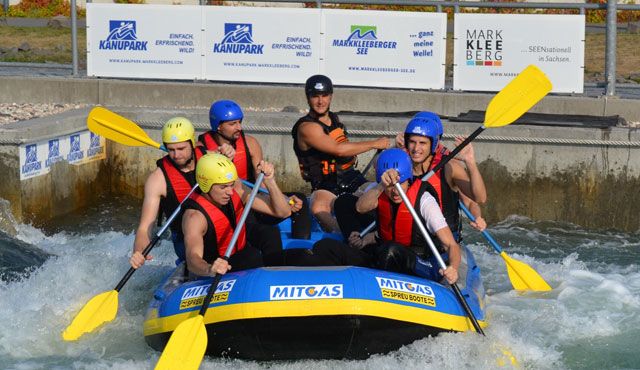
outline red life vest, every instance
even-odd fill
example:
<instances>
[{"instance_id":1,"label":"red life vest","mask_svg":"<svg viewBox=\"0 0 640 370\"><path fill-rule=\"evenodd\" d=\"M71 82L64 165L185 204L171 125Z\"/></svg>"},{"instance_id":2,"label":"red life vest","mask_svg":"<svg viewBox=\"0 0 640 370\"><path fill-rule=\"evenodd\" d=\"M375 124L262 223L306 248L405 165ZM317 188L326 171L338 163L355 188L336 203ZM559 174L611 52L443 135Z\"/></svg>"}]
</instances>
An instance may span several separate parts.
<instances>
[{"instance_id":1,"label":"red life vest","mask_svg":"<svg viewBox=\"0 0 640 370\"><path fill-rule=\"evenodd\" d=\"M156 162L156 163L163 173L165 178L166 188L166 196L161 199L160 207L167 218L169 217L185 198L196 182L195 177L195 170L183 172L172 162L168 154ZM175 232L181 232L181 214L170 226L171 230ZM195 160L196 162L206 153L202 147L194 147Z\"/></svg>"},{"instance_id":2,"label":"red life vest","mask_svg":"<svg viewBox=\"0 0 640 370\"><path fill-rule=\"evenodd\" d=\"M159 160L157 164L162 170L168 183L173 191L178 202L182 202L186 196L195 184L195 181L189 181L186 177L186 173L177 168L168 155ZM194 150L196 162L206 153L202 147L196 147ZM167 196L169 196L169 189L167 189Z\"/></svg>"},{"instance_id":3,"label":"red life vest","mask_svg":"<svg viewBox=\"0 0 640 370\"><path fill-rule=\"evenodd\" d=\"M395 215L393 213L393 206L391 201L384 192L378 198L377 216L378 218L378 229L380 238L384 241L394 241L405 246L409 247L412 243L414 235L413 227L414 221L410 212L406 207L404 202L398 205ZM417 202L424 191L420 191L422 183L420 180L416 180L409 188L406 194L411 203L415 207Z\"/></svg>"},{"instance_id":4,"label":"red life vest","mask_svg":"<svg viewBox=\"0 0 640 370\"><path fill-rule=\"evenodd\" d=\"M253 164L251 160L250 152L243 133L242 131L240 137L236 140L234 148L236 152L233 160L238 176L242 179L253 182L255 179L253 175ZM215 140L212 132L209 131L199 136L199 140L203 143L206 149L210 151L215 151L219 146Z\"/></svg>"},{"instance_id":5,"label":"red life vest","mask_svg":"<svg viewBox=\"0 0 640 370\"><path fill-rule=\"evenodd\" d=\"M203 258L209 263L213 262L215 258L224 256L234 231L234 227L225 213L219 208L209 201L202 195L193 193L189 201L195 201L198 207L194 207L192 202L188 208L194 208L202 212L207 220L207 232L204 238L204 253ZM244 210L244 206L238 193L234 190L231 198L235 219L234 225L238 223ZM246 243L246 227L243 225L236 244L232 250L231 256L238 251L243 249Z\"/></svg>"}]
</instances>

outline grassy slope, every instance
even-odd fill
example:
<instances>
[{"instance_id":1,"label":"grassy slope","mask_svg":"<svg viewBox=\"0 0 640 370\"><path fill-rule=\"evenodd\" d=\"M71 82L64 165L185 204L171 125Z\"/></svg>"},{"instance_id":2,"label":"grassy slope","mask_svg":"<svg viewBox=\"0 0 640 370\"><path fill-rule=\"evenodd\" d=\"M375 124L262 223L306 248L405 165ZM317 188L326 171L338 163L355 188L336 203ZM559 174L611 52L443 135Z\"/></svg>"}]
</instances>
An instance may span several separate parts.
<instances>
[{"instance_id":1,"label":"grassy slope","mask_svg":"<svg viewBox=\"0 0 640 370\"><path fill-rule=\"evenodd\" d=\"M32 51L3 53L0 57L0 61L11 62L42 62L71 63L71 38L69 29L33 28L0 26L0 48L7 49L17 47L26 41L30 46ZM637 49L640 44L640 34L630 34L622 33L618 35L617 60L617 75L626 79L635 74L636 82L640 82L640 54ZM605 47L605 34L587 34L585 50L585 79L588 81L603 80ZM80 65L86 65L86 31L82 29L78 31L79 35L78 46L80 50ZM448 39L447 60L448 70L451 69L453 42L451 35Z\"/></svg>"}]
</instances>

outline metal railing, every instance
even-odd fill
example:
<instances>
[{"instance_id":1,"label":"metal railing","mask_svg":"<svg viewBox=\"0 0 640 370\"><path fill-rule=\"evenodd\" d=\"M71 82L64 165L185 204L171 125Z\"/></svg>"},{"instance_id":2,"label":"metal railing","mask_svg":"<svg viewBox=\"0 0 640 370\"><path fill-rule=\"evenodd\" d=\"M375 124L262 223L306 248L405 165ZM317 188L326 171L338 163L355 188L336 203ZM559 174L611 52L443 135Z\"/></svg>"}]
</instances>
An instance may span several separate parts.
<instances>
[{"instance_id":1,"label":"metal railing","mask_svg":"<svg viewBox=\"0 0 640 370\"><path fill-rule=\"evenodd\" d=\"M585 14L586 10L607 10L606 23L605 76L606 96L615 96L616 86L616 58L617 26L617 10L633 10L640 11L640 5L632 4L617 4L617 0L608 0L606 4L594 3L521 3L477 2L455 1L437 1L401 0L316 0L316 5L319 9L325 4L350 4L373 5L395 5L418 6L434 6L437 12L442 12L444 8L453 8L455 13L459 12L461 8L499 8L548 9L574 9L579 10L580 14ZM72 46L72 66L74 76L78 76L77 18L76 11L76 0L71 0ZM300 0L254 0L260 2L300 3ZM206 0L199 0L201 5L206 5Z\"/></svg>"}]
</instances>

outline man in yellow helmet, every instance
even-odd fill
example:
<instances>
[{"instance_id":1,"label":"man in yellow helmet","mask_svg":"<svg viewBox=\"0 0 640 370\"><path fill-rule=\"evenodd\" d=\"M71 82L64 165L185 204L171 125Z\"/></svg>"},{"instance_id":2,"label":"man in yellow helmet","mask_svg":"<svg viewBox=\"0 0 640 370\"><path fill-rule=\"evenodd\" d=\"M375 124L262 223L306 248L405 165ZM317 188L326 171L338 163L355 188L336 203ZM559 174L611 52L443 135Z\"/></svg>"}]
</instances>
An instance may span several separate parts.
<instances>
[{"instance_id":1,"label":"man in yellow helmet","mask_svg":"<svg viewBox=\"0 0 640 370\"><path fill-rule=\"evenodd\" d=\"M176 117L167 121L162 130L162 141L169 154L156 161L158 168L152 172L145 182L144 197L140 222L136 232L133 253L130 259L131 266L137 269L145 263L142 252L149 243L159 209L161 209L167 218L171 215L195 184L195 171L196 161L206 152L200 147L195 147L195 132L193 124L185 117ZM171 223L172 238L176 254L181 261L185 259L183 236L181 225L181 214ZM151 259L152 255L148 255L146 259Z\"/></svg>"},{"instance_id":2,"label":"man in yellow helmet","mask_svg":"<svg viewBox=\"0 0 640 370\"><path fill-rule=\"evenodd\" d=\"M185 203L185 211L182 224L186 249L187 266L190 272L199 276L204 276L225 273L233 267L235 271L263 266L262 246L252 246L248 241L244 224L228 261L222 258L227 248L248 199L251 189L237 180L238 176L235 166L231 160L225 156L217 153L204 155L198 162L196 168L196 179L201 193L192 195ZM292 213L288 201L276 183L274 165L261 160L256 168L265 174L263 183L270 195L261 194L257 195L251 207L254 211L281 218L287 217ZM269 242L268 237L262 238L254 235L252 239L258 242Z\"/></svg>"}]
</instances>

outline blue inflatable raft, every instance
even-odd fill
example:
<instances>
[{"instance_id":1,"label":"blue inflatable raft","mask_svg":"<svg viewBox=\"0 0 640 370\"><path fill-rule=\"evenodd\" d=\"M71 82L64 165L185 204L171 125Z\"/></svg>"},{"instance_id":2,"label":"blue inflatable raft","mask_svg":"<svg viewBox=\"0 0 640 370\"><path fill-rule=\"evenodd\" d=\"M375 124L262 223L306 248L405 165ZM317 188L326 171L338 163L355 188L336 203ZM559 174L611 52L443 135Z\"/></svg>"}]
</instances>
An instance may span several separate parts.
<instances>
[{"instance_id":1,"label":"blue inflatable raft","mask_svg":"<svg viewBox=\"0 0 640 370\"><path fill-rule=\"evenodd\" d=\"M357 359L367 358L372 354L389 352L419 339L442 332L474 330L451 289L436 282L422 279L418 277L359 267L268 267L228 273L222 277L204 318L208 336L207 355L256 360L348 358ZM184 265L180 265L164 280L156 291L145 318L143 331L147 344L159 351L163 350L173 330L184 320L197 315L212 279L185 282ZM465 248L468 269L462 292L480 324L484 326L484 291L479 269L470 251ZM284 248L309 248L317 239L331 235L314 231L311 240L290 239L288 233L283 232Z\"/></svg>"}]
</instances>

